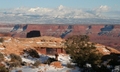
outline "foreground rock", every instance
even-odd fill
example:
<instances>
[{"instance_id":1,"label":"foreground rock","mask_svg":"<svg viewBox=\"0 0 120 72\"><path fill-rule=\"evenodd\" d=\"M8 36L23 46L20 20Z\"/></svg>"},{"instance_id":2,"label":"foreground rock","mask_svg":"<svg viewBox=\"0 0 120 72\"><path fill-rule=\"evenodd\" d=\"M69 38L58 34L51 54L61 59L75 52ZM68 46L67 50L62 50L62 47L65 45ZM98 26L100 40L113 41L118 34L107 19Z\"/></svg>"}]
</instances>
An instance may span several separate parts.
<instances>
[{"instance_id":1,"label":"foreground rock","mask_svg":"<svg viewBox=\"0 0 120 72\"><path fill-rule=\"evenodd\" d=\"M49 65L51 65L57 68L62 68L61 62L57 61L53 62Z\"/></svg>"},{"instance_id":2,"label":"foreground rock","mask_svg":"<svg viewBox=\"0 0 120 72\"><path fill-rule=\"evenodd\" d=\"M64 46L63 42L64 44L64 40L60 38L50 37L44 36L42 37L28 38L17 38L7 37L3 37L4 41L1 43L0 44L0 52L2 52L6 54L9 54L14 53L19 55L19 54L23 53L23 50L25 50L29 48L31 48L37 50L37 48L44 47L59 48L65 47Z\"/></svg>"},{"instance_id":3,"label":"foreground rock","mask_svg":"<svg viewBox=\"0 0 120 72\"><path fill-rule=\"evenodd\" d=\"M3 37L4 41L1 43L0 44L0 52L4 53L5 54L9 54L14 53L19 55L23 53L23 50L25 50L29 48L35 49L35 50L39 52L39 49L38 48L42 47L57 48L64 48L65 47L64 44L65 40L60 38L53 37L47 36L42 36L44 37L40 37L28 38L19 38L7 37ZM95 44L95 46L96 46L98 51L105 55L108 54L115 53L120 54L120 52L117 50L113 48L100 44Z\"/></svg>"}]
</instances>

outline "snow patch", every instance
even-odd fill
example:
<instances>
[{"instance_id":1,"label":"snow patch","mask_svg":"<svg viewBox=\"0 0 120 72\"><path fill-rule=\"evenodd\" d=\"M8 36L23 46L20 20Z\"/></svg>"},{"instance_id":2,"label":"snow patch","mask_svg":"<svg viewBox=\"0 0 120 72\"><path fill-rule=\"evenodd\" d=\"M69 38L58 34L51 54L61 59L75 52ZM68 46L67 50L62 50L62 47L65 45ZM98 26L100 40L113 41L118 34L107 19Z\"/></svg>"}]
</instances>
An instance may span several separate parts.
<instances>
[{"instance_id":1,"label":"snow patch","mask_svg":"<svg viewBox=\"0 0 120 72\"><path fill-rule=\"evenodd\" d=\"M11 38L7 39L9 40L4 40L4 42L10 42L11 40Z\"/></svg>"},{"instance_id":2,"label":"snow patch","mask_svg":"<svg viewBox=\"0 0 120 72\"><path fill-rule=\"evenodd\" d=\"M0 50L4 50L6 48L0 48Z\"/></svg>"},{"instance_id":3,"label":"snow patch","mask_svg":"<svg viewBox=\"0 0 120 72\"><path fill-rule=\"evenodd\" d=\"M103 52L108 53L110 53L110 51L105 48L102 48Z\"/></svg>"}]
</instances>

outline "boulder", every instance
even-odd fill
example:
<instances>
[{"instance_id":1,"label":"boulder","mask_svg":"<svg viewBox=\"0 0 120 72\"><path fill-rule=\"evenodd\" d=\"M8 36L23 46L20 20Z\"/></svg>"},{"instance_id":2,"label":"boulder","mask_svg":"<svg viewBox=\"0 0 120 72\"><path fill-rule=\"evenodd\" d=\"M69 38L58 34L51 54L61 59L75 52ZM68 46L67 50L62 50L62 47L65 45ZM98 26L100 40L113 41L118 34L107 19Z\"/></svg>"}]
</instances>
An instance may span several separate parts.
<instances>
[{"instance_id":1,"label":"boulder","mask_svg":"<svg viewBox=\"0 0 120 72\"><path fill-rule=\"evenodd\" d=\"M61 62L57 61L55 61L50 64L51 65L57 68L62 68L62 66Z\"/></svg>"}]
</instances>

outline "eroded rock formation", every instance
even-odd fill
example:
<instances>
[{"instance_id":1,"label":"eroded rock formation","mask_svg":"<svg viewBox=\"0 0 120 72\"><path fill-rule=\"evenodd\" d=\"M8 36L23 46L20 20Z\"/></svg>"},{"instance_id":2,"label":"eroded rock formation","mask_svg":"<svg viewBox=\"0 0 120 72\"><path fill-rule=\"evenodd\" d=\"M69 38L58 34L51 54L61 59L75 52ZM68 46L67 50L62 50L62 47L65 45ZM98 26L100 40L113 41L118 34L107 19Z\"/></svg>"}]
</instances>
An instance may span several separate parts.
<instances>
[{"instance_id":1,"label":"eroded rock formation","mask_svg":"<svg viewBox=\"0 0 120 72\"><path fill-rule=\"evenodd\" d=\"M0 33L10 33L12 37L20 37L24 38L28 36L26 35L31 31L40 31L40 35L43 36L52 36L56 37L67 38L72 35L88 35L90 37L90 41L93 42L102 44L108 46L113 47L119 50L120 50L120 27L119 23L118 25L111 25L113 24L106 25L102 24L96 25L88 24L90 25L84 24L86 25L79 24L71 25L65 24L67 25L57 24L30 24L26 25L22 24L16 25L6 25L2 24L1 26L0 24Z\"/></svg>"}]
</instances>

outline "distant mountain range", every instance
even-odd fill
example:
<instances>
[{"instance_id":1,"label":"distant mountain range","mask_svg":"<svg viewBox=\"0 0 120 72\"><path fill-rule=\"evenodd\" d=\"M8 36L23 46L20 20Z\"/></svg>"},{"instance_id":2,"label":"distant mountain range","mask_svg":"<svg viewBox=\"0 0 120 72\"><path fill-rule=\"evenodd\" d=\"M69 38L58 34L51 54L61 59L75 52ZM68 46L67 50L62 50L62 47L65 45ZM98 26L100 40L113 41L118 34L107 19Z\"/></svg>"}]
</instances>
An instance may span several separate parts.
<instances>
[{"instance_id":1,"label":"distant mountain range","mask_svg":"<svg viewBox=\"0 0 120 72\"><path fill-rule=\"evenodd\" d=\"M11 9L0 9L0 22L2 23L6 23L23 24L34 24L32 23L37 24L120 24L120 11L109 11L109 8L106 6L101 6L95 9L79 9L69 8L62 5L58 6L60 7L54 8L41 8L43 7L28 8L24 7Z\"/></svg>"}]
</instances>

